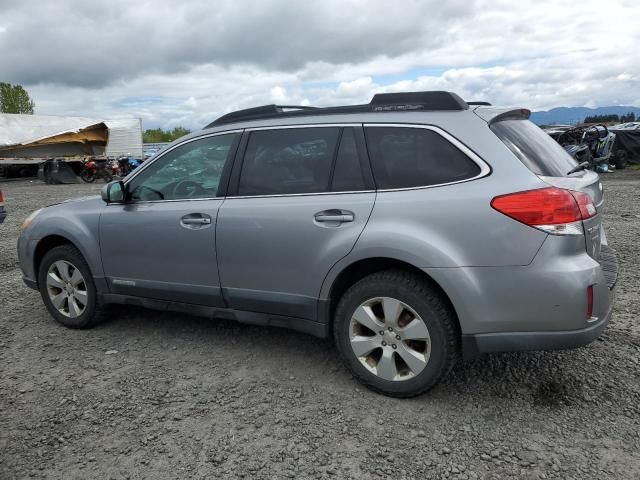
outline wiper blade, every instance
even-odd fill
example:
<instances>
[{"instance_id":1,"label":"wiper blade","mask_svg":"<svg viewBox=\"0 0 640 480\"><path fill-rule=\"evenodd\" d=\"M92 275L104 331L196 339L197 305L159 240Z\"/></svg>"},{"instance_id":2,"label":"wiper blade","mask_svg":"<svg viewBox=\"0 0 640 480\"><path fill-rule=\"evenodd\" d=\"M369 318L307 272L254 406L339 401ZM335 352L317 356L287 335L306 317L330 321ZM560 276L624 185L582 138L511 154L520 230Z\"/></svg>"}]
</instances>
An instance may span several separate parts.
<instances>
[{"instance_id":1,"label":"wiper blade","mask_svg":"<svg viewBox=\"0 0 640 480\"><path fill-rule=\"evenodd\" d=\"M588 161L583 161L575 167L573 168L568 172L567 171L567 175L578 172L585 169L590 165Z\"/></svg>"}]
</instances>

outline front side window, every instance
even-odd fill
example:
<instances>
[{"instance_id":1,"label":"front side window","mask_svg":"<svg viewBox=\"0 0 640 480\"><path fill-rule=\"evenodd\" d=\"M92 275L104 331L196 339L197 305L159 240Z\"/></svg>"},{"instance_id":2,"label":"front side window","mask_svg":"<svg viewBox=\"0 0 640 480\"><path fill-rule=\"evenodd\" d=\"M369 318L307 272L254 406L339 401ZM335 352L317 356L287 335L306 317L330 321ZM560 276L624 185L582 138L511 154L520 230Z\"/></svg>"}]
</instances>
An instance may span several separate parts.
<instances>
[{"instance_id":1,"label":"front side window","mask_svg":"<svg viewBox=\"0 0 640 480\"><path fill-rule=\"evenodd\" d=\"M233 147L236 143L239 134L235 133L208 137L189 142L177 147L155 161L133 178L128 187L130 200L147 201L210 198L216 197L223 169L232 154Z\"/></svg>"},{"instance_id":2,"label":"front side window","mask_svg":"<svg viewBox=\"0 0 640 480\"><path fill-rule=\"evenodd\" d=\"M428 129L407 127L367 127L365 131L367 144L377 188L382 189L407 188L442 184L466 180L479 175L481 168L464 153L438 133Z\"/></svg>"},{"instance_id":3,"label":"front side window","mask_svg":"<svg viewBox=\"0 0 640 480\"><path fill-rule=\"evenodd\" d=\"M311 127L265 130L251 132L244 157L238 190L238 194L243 196L285 194L315 193L328 191L331 171L338 141L340 129L333 127Z\"/></svg>"}]
</instances>

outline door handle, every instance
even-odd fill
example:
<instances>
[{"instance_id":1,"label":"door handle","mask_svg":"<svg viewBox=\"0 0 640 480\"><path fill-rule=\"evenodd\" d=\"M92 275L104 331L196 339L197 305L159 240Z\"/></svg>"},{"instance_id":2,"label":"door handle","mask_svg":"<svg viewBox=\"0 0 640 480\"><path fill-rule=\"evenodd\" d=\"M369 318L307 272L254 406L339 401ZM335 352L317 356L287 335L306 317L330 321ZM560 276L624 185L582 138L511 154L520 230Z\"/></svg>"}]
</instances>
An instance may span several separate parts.
<instances>
[{"instance_id":1,"label":"door handle","mask_svg":"<svg viewBox=\"0 0 640 480\"><path fill-rule=\"evenodd\" d=\"M328 210L322 212L316 213L314 216L315 221L320 222L337 222L342 223L349 222L353 222L355 218L354 213L349 211L343 210Z\"/></svg>"},{"instance_id":2,"label":"door handle","mask_svg":"<svg viewBox=\"0 0 640 480\"><path fill-rule=\"evenodd\" d=\"M180 223L187 228L193 228L199 226L205 226L211 224L211 217L207 215L201 214L189 214L181 217Z\"/></svg>"},{"instance_id":3,"label":"door handle","mask_svg":"<svg viewBox=\"0 0 640 480\"><path fill-rule=\"evenodd\" d=\"M207 218L183 218L181 222L188 225L197 224L203 224L203 225L211 223L211 219Z\"/></svg>"}]
</instances>

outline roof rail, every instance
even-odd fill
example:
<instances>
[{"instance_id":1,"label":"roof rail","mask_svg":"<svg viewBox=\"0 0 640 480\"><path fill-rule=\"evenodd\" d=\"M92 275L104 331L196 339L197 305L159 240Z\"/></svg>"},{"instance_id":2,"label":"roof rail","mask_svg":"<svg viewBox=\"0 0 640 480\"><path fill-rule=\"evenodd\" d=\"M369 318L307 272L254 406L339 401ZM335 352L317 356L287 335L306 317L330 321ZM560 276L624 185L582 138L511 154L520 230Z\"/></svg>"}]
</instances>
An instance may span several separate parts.
<instances>
[{"instance_id":1,"label":"roof rail","mask_svg":"<svg viewBox=\"0 0 640 480\"><path fill-rule=\"evenodd\" d=\"M282 110L286 109L299 110L312 110L320 108L318 107L310 106L306 106L286 105L276 105L277 108Z\"/></svg>"},{"instance_id":2,"label":"roof rail","mask_svg":"<svg viewBox=\"0 0 640 480\"><path fill-rule=\"evenodd\" d=\"M374 107L374 111L380 111L378 107L417 107L405 109L440 110L464 110L468 109L468 105L459 96L454 93L443 91L427 91L423 92L412 92L390 93L375 94L370 103Z\"/></svg>"},{"instance_id":3,"label":"roof rail","mask_svg":"<svg viewBox=\"0 0 640 480\"><path fill-rule=\"evenodd\" d=\"M281 113L286 113L285 110L291 110L295 109L302 110L312 110L316 109L315 107L303 106L282 106L271 104L272 105L267 105L234 111L220 117L205 127L206 129L216 125L230 123L247 120L262 118L267 118L272 116L276 116Z\"/></svg>"},{"instance_id":4,"label":"roof rail","mask_svg":"<svg viewBox=\"0 0 640 480\"><path fill-rule=\"evenodd\" d=\"M223 115L205 127L207 128L236 122L272 118L311 115L401 111L460 111L468 109L468 104L454 93L443 91L425 91L427 92L376 93L369 104L321 108L306 106L280 106L272 104L240 110Z\"/></svg>"}]
</instances>

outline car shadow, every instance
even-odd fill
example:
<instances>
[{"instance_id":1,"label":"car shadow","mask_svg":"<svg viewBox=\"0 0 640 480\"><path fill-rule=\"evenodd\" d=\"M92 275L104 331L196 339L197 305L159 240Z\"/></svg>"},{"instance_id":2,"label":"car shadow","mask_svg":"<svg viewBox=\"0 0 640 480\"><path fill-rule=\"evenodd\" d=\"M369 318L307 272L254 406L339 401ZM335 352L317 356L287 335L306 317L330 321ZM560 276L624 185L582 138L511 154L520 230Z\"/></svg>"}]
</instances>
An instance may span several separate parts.
<instances>
[{"instance_id":1,"label":"car shadow","mask_svg":"<svg viewBox=\"0 0 640 480\"><path fill-rule=\"evenodd\" d=\"M128 339L134 338L148 347L159 341L195 350L230 348L234 358L253 362L251 366L269 370L271 360L275 369L287 364L291 371L303 371L306 377L322 378L349 389L354 389L354 380L342 364L332 342L282 328L248 325L229 320L203 318L179 313L154 311L135 306L110 306L109 320L95 328ZM584 401L583 380L572 372L580 372L584 354L588 354L584 348L572 351L499 353L482 355L474 360L459 361L441 383L429 394L430 398L445 399L483 396L487 399L518 399L542 408L560 408Z\"/></svg>"}]
</instances>

